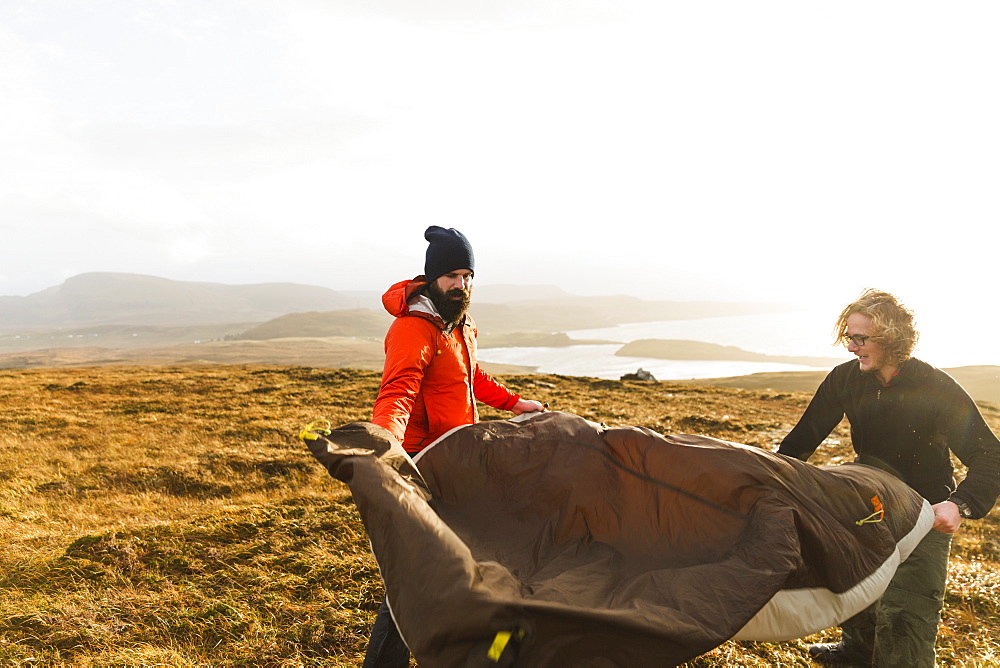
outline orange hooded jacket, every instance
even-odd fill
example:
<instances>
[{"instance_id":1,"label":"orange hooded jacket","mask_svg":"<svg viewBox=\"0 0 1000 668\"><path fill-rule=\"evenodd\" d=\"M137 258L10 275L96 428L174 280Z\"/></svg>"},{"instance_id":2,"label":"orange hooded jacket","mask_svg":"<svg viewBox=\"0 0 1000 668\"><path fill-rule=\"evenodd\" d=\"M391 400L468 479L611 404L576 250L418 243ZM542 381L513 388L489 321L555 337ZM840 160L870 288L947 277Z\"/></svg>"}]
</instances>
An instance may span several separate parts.
<instances>
[{"instance_id":1,"label":"orange hooded jacket","mask_svg":"<svg viewBox=\"0 0 1000 668\"><path fill-rule=\"evenodd\" d=\"M402 442L404 449L411 453L417 452L454 427L478 422L477 400L499 409L509 410L521 399L481 369L477 362L477 329L469 314L450 332L445 332L441 317L409 302L425 284L421 276L394 284L381 298L386 310L396 318L388 330L384 344L386 355L380 389L374 405L372 422L387 429Z\"/></svg>"}]
</instances>

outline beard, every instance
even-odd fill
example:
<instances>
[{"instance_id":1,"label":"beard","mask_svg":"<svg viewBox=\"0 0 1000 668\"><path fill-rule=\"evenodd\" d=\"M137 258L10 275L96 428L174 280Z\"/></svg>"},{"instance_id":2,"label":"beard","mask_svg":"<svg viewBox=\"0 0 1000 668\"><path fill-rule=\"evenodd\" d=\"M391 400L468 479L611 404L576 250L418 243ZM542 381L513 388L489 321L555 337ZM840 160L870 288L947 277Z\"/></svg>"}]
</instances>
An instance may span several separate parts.
<instances>
[{"instance_id":1,"label":"beard","mask_svg":"<svg viewBox=\"0 0 1000 668\"><path fill-rule=\"evenodd\" d=\"M466 313L470 305L471 293L471 287L466 290L455 288L445 291L438 287L436 280L428 284L425 293L432 302L445 323L450 324L458 323Z\"/></svg>"}]
</instances>

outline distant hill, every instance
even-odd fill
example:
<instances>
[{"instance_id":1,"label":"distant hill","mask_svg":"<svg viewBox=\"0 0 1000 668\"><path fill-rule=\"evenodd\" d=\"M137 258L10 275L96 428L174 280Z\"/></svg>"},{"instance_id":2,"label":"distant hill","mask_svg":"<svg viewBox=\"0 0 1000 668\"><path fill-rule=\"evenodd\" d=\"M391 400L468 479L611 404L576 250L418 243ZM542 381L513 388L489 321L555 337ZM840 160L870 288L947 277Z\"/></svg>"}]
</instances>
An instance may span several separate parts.
<instances>
[{"instance_id":1,"label":"distant hill","mask_svg":"<svg viewBox=\"0 0 1000 668\"><path fill-rule=\"evenodd\" d=\"M778 356L752 352L735 347L697 341L681 340L641 339L626 344L616 352L616 356L639 357L676 360L726 360L783 363L829 368L844 361L844 358L836 358L793 356Z\"/></svg>"},{"instance_id":2,"label":"distant hill","mask_svg":"<svg viewBox=\"0 0 1000 668\"><path fill-rule=\"evenodd\" d=\"M470 310L477 324L484 347L511 344L497 342L513 334L539 343L523 343L519 345L552 345L537 337L529 337L524 334L552 334L569 330L612 327L623 323L774 312L781 308L775 305L696 302L650 302L628 297L586 297L568 296L557 300L544 299L506 304L488 303L474 303ZM276 338L280 336L383 336L392 319L384 310L380 312L356 309L347 311L301 313L279 317L244 333L241 338Z\"/></svg>"},{"instance_id":3,"label":"distant hill","mask_svg":"<svg viewBox=\"0 0 1000 668\"><path fill-rule=\"evenodd\" d=\"M501 304L478 301L474 298L471 310L481 333L497 334L515 332L564 332L568 330L606 328L628 323L675 320L785 312L791 310L786 304L769 303L650 301L628 296L570 296L559 298L533 299Z\"/></svg>"},{"instance_id":4,"label":"distant hill","mask_svg":"<svg viewBox=\"0 0 1000 668\"><path fill-rule=\"evenodd\" d=\"M284 314L306 311L325 311L357 307L357 299L326 288L288 283L266 283L250 285L230 285L215 283L185 282L144 275L119 273L85 273L66 280L63 284L23 297L0 297L0 325L8 330L13 327L72 327L117 324L140 325L182 325L235 322L262 322Z\"/></svg>"},{"instance_id":5,"label":"distant hill","mask_svg":"<svg viewBox=\"0 0 1000 668\"><path fill-rule=\"evenodd\" d=\"M282 316L253 327L233 338L245 340L260 340L293 337L356 337L382 340L393 319L387 312L378 313L370 310L358 309L327 312L317 312L295 313Z\"/></svg>"},{"instance_id":6,"label":"distant hill","mask_svg":"<svg viewBox=\"0 0 1000 668\"><path fill-rule=\"evenodd\" d=\"M567 296L556 300L544 299L515 302L509 304L487 303L474 303L470 310L477 324L481 338L481 347L509 345L555 345L545 336L570 330L612 327L624 323L775 312L781 311L781 305L702 302L652 302L629 297L589 297ZM392 319L384 310L380 312L357 309L348 311L298 313L282 316L245 332L239 338L275 338L289 336L335 336L382 337ZM512 344L512 337L522 342Z\"/></svg>"},{"instance_id":7,"label":"distant hill","mask_svg":"<svg viewBox=\"0 0 1000 668\"><path fill-rule=\"evenodd\" d=\"M517 347L566 347L578 345L613 344L617 342L603 340L573 339L563 332L554 333L542 332L518 332L502 334L481 334L478 338L479 349L490 348Z\"/></svg>"}]
</instances>

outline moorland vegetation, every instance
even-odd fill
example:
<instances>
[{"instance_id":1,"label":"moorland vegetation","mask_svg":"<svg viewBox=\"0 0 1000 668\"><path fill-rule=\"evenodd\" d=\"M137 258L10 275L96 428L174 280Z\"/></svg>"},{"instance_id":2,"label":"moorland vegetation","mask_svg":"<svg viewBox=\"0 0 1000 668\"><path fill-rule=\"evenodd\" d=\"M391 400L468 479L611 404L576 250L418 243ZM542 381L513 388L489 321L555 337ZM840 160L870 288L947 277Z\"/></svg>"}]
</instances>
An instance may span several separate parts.
<instances>
[{"instance_id":1,"label":"moorland vegetation","mask_svg":"<svg viewBox=\"0 0 1000 668\"><path fill-rule=\"evenodd\" d=\"M337 424L368 419L379 379L377 371L299 366L193 365L25 369L0 371L0 581L0 663L5 665L358 666L382 592L378 572L347 487L327 476L296 437L304 425L321 417ZM545 375L505 375L506 384L559 409L613 425L639 425L663 433L698 433L771 449L801 414L811 394L659 382L632 382ZM943 666L1000 666L1000 512L964 525L955 541L938 655ZM837 638L834 630L789 643L729 642L689 663L689 667L807 665L806 644ZM850 459L849 437L843 424L817 456L814 463L837 463ZM979 404L994 430L1000 430L1000 406ZM506 417L484 407L484 420Z\"/></svg>"}]
</instances>

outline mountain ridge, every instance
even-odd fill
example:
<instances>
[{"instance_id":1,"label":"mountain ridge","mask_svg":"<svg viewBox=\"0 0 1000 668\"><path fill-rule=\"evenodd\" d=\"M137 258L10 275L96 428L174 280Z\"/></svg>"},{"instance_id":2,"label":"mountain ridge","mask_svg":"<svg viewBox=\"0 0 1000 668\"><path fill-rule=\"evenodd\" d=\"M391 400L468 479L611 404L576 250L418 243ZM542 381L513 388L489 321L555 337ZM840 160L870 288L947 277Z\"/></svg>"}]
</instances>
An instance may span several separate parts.
<instances>
[{"instance_id":1,"label":"mountain ridge","mask_svg":"<svg viewBox=\"0 0 1000 668\"><path fill-rule=\"evenodd\" d=\"M243 285L203 282L178 281L149 275L106 272L92 272L71 277L59 285L22 297L0 297L0 324L7 329L14 327L72 327L106 325L185 325L230 322L258 322L296 311L342 309L355 307L358 300L327 288L291 283L266 283Z\"/></svg>"},{"instance_id":2,"label":"mountain ridge","mask_svg":"<svg viewBox=\"0 0 1000 668\"><path fill-rule=\"evenodd\" d=\"M383 313L379 294L353 290L343 292L319 286L294 283L233 284L173 280L150 275L108 272L89 272L66 279L63 283L26 296L0 296L0 329L113 325L146 325L167 326L238 322L262 323L291 313L366 310ZM769 303L653 301L623 295L601 296L573 295L553 286L482 285L474 292L473 313L480 326L492 332L527 331L558 331L602 327L634 322L776 312L790 309L787 305Z\"/></svg>"},{"instance_id":3,"label":"mountain ridge","mask_svg":"<svg viewBox=\"0 0 1000 668\"><path fill-rule=\"evenodd\" d=\"M272 338L294 336L382 336L373 332L374 324L390 322L377 294L354 291L342 292L318 286L289 283L266 283L243 285L178 281L147 275L92 271L69 278L64 283L23 297L0 297L0 336L25 334L25 340L0 342L0 349L23 349L31 332L102 327L183 327L240 323L243 330L264 328L248 336ZM787 307L777 304L720 302L649 301L627 296L575 296L552 286L485 285L479 290L484 300L474 300L472 312L482 333L503 334L518 332L547 333L618 325L622 323L775 312ZM354 310L359 331L352 331L343 314ZM225 336L238 336L241 332L231 326Z\"/></svg>"}]
</instances>

